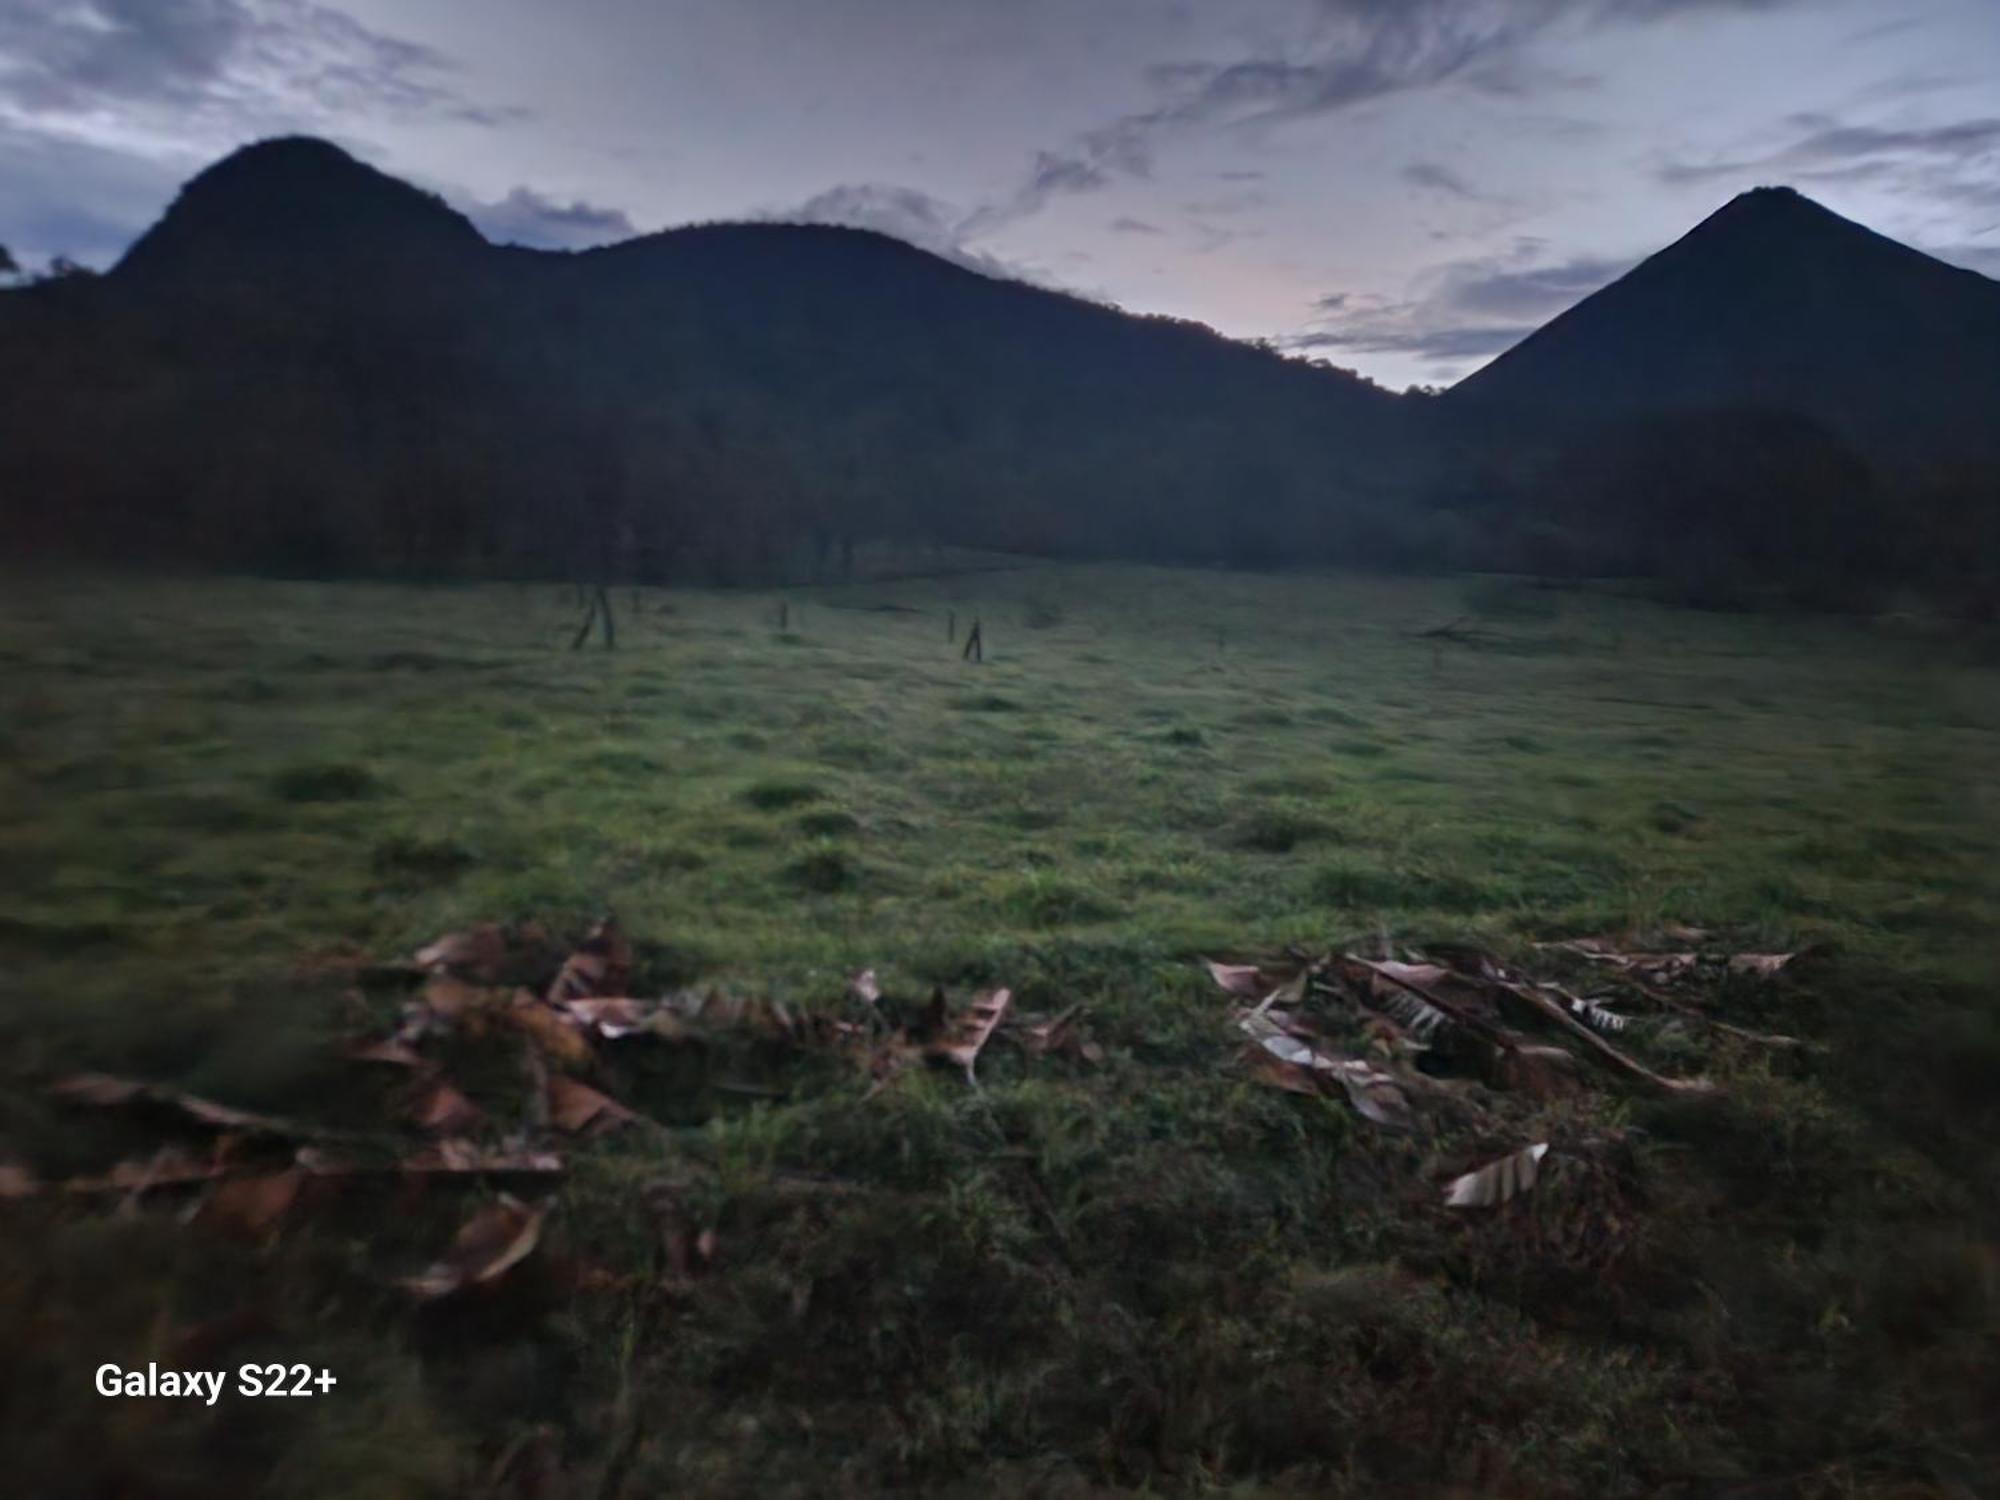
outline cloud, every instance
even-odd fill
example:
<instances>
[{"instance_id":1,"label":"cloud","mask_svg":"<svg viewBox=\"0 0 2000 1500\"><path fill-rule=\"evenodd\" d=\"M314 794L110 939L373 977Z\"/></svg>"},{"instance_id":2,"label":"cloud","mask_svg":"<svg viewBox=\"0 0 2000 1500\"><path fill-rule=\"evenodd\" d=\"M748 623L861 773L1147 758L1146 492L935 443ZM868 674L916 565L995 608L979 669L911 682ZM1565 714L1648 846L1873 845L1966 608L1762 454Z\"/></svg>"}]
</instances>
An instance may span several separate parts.
<instances>
[{"instance_id":1,"label":"cloud","mask_svg":"<svg viewBox=\"0 0 2000 1500\"><path fill-rule=\"evenodd\" d=\"M1625 274L1636 263L1632 260L1581 257L1554 264L1517 269L1494 266L1491 261L1467 261L1447 268L1434 295L1439 302L1460 312L1501 318L1543 321L1561 312Z\"/></svg>"},{"instance_id":2,"label":"cloud","mask_svg":"<svg viewBox=\"0 0 2000 1500\"><path fill-rule=\"evenodd\" d=\"M248 44L256 19L239 0L89 0L79 4L45 0L0 0L0 56L7 64L0 76L0 96L25 109L66 114L134 101L192 104L222 77L230 59Z\"/></svg>"},{"instance_id":3,"label":"cloud","mask_svg":"<svg viewBox=\"0 0 2000 1500\"><path fill-rule=\"evenodd\" d=\"M1450 196L1467 199L1479 196L1457 173L1438 163L1420 161L1409 164L1400 174L1404 181L1418 187L1440 192Z\"/></svg>"},{"instance_id":4,"label":"cloud","mask_svg":"<svg viewBox=\"0 0 2000 1500\"><path fill-rule=\"evenodd\" d=\"M1040 211L1053 197L1094 192L1110 186L1113 179L1105 164L1084 155L1037 152L1027 179L1008 197L976 208L961 227L964 236L986 233ZM1135 161L1135 169L1143 173L1146 164Z\"/></svg>"},{"instance_id":5,"label":"cloud","mask_svg":"<svg viewBox=\"0 0 2000 1500\"><path fill-rule=\"evenodd\" d=\"M1113 220L1109 226L1114 233L1156 236L1165 233L1159 227L1145 221L1126 216L1122 216Z\"/></svg>"},{"instance_id":6,"label":"cloud","mask_svg":"<svg viewBox=\"0 0 2000 1500\"><path fill-rule=\"evenodd\" d=\"M620 209L602 207L579 200L564 204L526 187L517 187L497 203L473 204L467 212L489 240L534 248L562 250L579 249L631 238L638 232L628 215Z\"/></svg>"},{"instance_id":7,"label":"cloud","mask_svg":"<svg viewBox=\"0 0 2000 1500\"><path fill-rule=\"evenodd\" d=\"M1813 185L1865 185L1934 208L1981 211L2000 208L2000 117L1976 117L1943 124L1885 125L1846 123L1825 114L1802 114L1782 122L1791 138L1770 149L1709 161L1667 161L1655 169L1656 180L1668 187L1701 186L1727 181L1741 187L1776 180Z\"/></svg>"},{"instance_id":8,"label":"cloud","mask_svg":"<svg viewBox=\"0 0 2000 1500\"><path fill-rule=\"evenodd\" d=\"M1383 98L1454 84L1513 98L1589 86L1596 80L1550 68L1522 54L1530 43L1561 30L1773 11L1814 0L1310 0L1295 36L1233 60L1171 59L1151 63L1143 73L1158 99L1151 107L1124 114L1081 134L1058 151L1041 152L1023 188L990 211L996 224L1038 211L1055 193L1099 189L1115 174L1148 175L1160 144L1177 135L1205 130L1246 133L1350 109Z\"/></svg>"},{"instance_id":9,"label":"cloud","mask_svg":"<svg viewBox=\"0 0 2000 1500\"><path fill-rule=\"evenodd\" d=\"M1808 177L1846 173L1851 176L1857 167L1915 161L1954 163L1976 162L2000 148L2000 118L1979 118L1933 127L1895 128L1841 124L1822 116L1796 116L1791 123L1807 132L1780 149L1750 157L1701 163L1669 162L1657 169L1658 180L1669 186L1702 183L1721 178L1739 178L1747 173L1778 171Z\"/></svg>"},{"instance_id":10,"label":"cloud","mask_svg":"<svg viewBox=\"0 0 2000 1500\"><path fill-rule=\"evenodd\" d=\"M1358 329L1350 332L1324 331L1286 337L1276 341L1280 347L1290 351L1336 350L1346 353L1408 353L1436 359L1491 357L1505 351L1535 330L1533 324L1509 328L1480 326L1451 328L1403 329Z\"/></svg>"},{"instance_id":11,"label":"cloud","mask_svg":"<svg viewBox=\"0 0 2000 1500\"><path fill-rule=\"evenodd\" d=\"M299 130L345 129L356 117L429 115L489 124L519 117L519 112L479 108L452 87L452 63L434 49L377 31L318 0L0 0L0 119L38 132L157 156Z\"/></svg>"},{"instance_id":12,"label":"cloud","mask_svg":"<svg viewBox=\"0 0 2000 1500\"><path fill-rule=\"evenodd\" d=\"M765 212L755 217L770 222L835 225L883 233L987 276L1039 282L1044 279L1026 268L1005 261L968 244L969 236L977 231L984 210L965 211L921 190L892 184L860 183L836 185L792 208Z\"/></svg>"},{"instance_id":13,"label":"cloud","mask_svg":"<svg viewBox=\"0 0 2000 1500\"><path fill-rule=\"evenodd\" d=\"M1502 253L1436 265L1418 277L1411 296L1402 300L1353 293L1331 293L1312 304L1320 327L1279 340L1283 347L1299 350L1324 349L1356 353L1403 353L1439 360L1479 359L1499 353L1631 268L1632 260L1594 257L1544 262L1545 242L1523 237Z\"/></svg>"},{"instance_id":14,"label":"cloud","mask_svg":"<svg viewBox=\"0 0 2000 1500\"><path fill-rule=\"evenodd\" d=\"M99 268L110 265L173 196L181 176L173 167L142 157L17 130L0 121L0 237L23 264L44 262L58 253Z\"/></svg>"},{"instance_id":15,"label":"cloud","mask_svg":"<svg viewBox=\"0 0 2000 1500\"><path fill-rule=\"evenodd\" d=\"M1210 216L1228 216L1239 215L1262 207L1269 202L1268 194L1258 189L1248 189L1204 199L1187 201L1180 206L1188 213Z\"/></svg>"},{"instance_id":16,"label":"cloud","mask_svg":"<svg viewBox=\"0 0 2000 1500\"><path fill-rule=\"evenodd\" d=\"M1489 92L1518 93L1589 85L1593 81L1547 68L1520 55L1526 45L1561 28L1657 22L1677 17L1778 10L1807 0L1317 0L1317 24L1306 41L1293 50L1226 64L1168 63L1151 71L1156 83L1181 94L1158 113L1173 121L1225 119L1234 123L1265 122L1335 111L1385 96L1460 80Z\"/></svg>"}]
</instances>

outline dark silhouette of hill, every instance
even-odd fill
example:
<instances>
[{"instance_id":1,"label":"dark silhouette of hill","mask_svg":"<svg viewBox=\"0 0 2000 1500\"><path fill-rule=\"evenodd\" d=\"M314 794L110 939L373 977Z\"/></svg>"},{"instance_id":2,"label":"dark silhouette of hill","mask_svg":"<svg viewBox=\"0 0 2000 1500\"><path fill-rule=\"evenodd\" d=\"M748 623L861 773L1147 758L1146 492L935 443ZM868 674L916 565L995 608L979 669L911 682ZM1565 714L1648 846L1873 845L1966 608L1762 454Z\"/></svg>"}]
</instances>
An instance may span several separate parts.
<instances>
[{"instance_id":1,"label":"dark silhouette of hill","mask_svg":"<svg viewBox=\"0 0 2000 1500\"><path fill-rule=\"evenodd\" d=\"M160 221L131 246L118 267L119 278L170 295L177 282L269 270L296 270L334 259L349 271L366 262L384 266L413 257L440 269L487 247L471 222L434 196L356 160L337 146L313 138L286 138L246 147L208 168L187 183Z\"/></svg>"},{"instance_id":2,"label":"dark silhouette of hill","mask_svg":"<svg viewBox=\"0 0 2000 1500\"><path fill-rule=\"evenodd\" d=\"M1764 188L1740 195L1681 239L1562 315L1453 389L1447 404L1491 414L1553 413L1569 419L1626 418L1732 406L1778 410L1812 419L1876 464L1903 471L2000 453L2000 282L1943 263L1845 219L1787 188Z\"/></svg>"},{"instance_id":3,"label":"dark silhouette of hill","mask_svg":"<svg viewBox=\"0 0 2000 1500\"><path fill-rule=\"evenodd\" d=\"M871 231L767 223L690 226L579 254L493 246L444 202L318 141L291 138L248 147L199 174L113 271L0 294L0 517L15 551L303 571L732 579L835 564L851 541L880 537L1070 555L1262 565L1301 562L1655 573L1710 599L1787 568L1833 599L1860 573L1995 552L1995 393L2000 390L2000 285L1932 261L1781 190L1750 193L1442 398L1396 397L1348 373L1294 361L1206 330L988 276ZM1965 586L1996 593L1980 563ZM1892 539L1884 508L1908 500Z\"/></svg>"},{"instance_id":4,"label":"dark silhouette of hill","mask_svg":"<svg viewBox=\"0 0 2000 1500\"><path fill-rule=\"evenodd\" d=\"M0 482L12 495L65 496L63 505L26 504L26 533L52 545L117 543L133 553L282 566L739 576L873 535L1044 551L1255 563L1368 549L1417 472L1397 399L1352 375L1287 360L1195 325L1148 318L980 274L869 231L772 224L694 226L574 255L494 247L444 203L314 140L251 146L200 174L113 271L91 283L33 288L0 308L0 351L39 377L0 396L11 426L34 437L0 459Z\"/></svg>"}]
</instances>

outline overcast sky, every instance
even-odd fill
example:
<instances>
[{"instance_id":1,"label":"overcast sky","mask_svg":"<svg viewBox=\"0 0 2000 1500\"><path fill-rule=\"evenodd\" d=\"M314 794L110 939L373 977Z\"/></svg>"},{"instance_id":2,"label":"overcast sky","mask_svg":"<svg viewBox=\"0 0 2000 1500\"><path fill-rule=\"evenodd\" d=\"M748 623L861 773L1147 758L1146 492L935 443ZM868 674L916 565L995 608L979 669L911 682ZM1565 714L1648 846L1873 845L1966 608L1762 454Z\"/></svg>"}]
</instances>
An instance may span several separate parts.
<instances>
[{"instance_id":1,"label":"overcast sky","mask_svg":"<svg viewBox=\"0 0 2000 1500\"><path fill-rule=\"evenodd\" d=\"M497 239L576 247L702 219L780 216L868 224L977 265L1320 355L1394 385L1455 380L1751 185L1788 181L1836 210L1961 264L2000 275L2000 0L0 0L0 239L27 265L59 252L104 265L159 213L182 178L232 147L276 133L314 132L444 194Z\"/></svg>"}]
</instances>

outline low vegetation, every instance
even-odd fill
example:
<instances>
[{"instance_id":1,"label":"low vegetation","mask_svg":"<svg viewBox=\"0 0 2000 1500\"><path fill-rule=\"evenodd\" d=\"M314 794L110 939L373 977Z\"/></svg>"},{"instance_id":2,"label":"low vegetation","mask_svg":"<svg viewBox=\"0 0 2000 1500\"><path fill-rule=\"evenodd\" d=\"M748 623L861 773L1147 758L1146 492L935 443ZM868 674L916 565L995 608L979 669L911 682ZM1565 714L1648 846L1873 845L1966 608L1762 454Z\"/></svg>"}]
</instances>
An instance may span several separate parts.
<instances>
[{"instance_id":1,"label":"low vegetation","mask_svg":"<svg viewBox=\"0 0 2000 1500\"><path fill-rule=\"evenodd\" d=\"M1033 567L793 593L787 602L739 593L616 591L617 649L568 650L581 611L568 589L95 580L16 584L0 603L0 1185L0 1335L11 1352L0 1411L23 1492L39 1494L1014 1494L1973 1495L2000 1463L2000 1216L1995 1213L1997 828L1986 787L2000 738L1991 644L1921 623L1679 613L1627 598L1479 583ZM610 912L631 940L629 992L689 1008L688 1037L603 1042L526 1080L518 1047L464 1026L421 1039L493 1147L522 1130L551 1135L563 1169L315 1178L278 1215L162 1174L160 1147L215 1148L184 1096L371 1142L454 1105L348 1052L408 1024L424 945L496 921L561 957ZM1580 1092L1473 1065L1420 1009L1353 1010L1369 962L1437 960L1433 990L1482 955L1599 1003L1556 1022L1510 1013L1531 1070L1590 1069ZM1246 1058L1245 1009L1201 960L1274 963L1287 951L1355 956L1277 1035L1364 1052L1429 1033L1443 1065L1366 1052L1409 1079L1408 1115ZM341 1384L314 1401L102 1404L88 1390L97 1363L227 1368L255 1359L325 1364ZM1810 961L1676 977L1546 945L1590 934ZM146 1082L153 1092L94 1101L48 1087L83 1070ZM1596 1062L1577 1025L1662 1078L1707 1086L1666 1090ZM962 662L951 617L983 622L985 663ZM892 1068L868 1062L892 1037L930 1038ZM978 1034L976 1086L948 1050ZM971 1007L1010 992L988 1036ZM81 1192L124 1161L156 1170Z\"/></svg>"}]
</instances>

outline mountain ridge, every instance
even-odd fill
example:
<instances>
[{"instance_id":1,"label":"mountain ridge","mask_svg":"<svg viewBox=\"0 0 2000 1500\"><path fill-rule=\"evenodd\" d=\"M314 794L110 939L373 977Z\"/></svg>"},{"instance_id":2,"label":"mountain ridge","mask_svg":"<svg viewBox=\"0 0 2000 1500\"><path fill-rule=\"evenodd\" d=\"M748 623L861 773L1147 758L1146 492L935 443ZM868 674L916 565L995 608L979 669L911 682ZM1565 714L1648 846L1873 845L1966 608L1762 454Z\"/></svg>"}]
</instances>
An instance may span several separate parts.
<instances>
[{"instance_id":1,"label":"mountain ridge","mask_svg":"<svg viewBox=\"0 0 2000 1500\"><path fill-rule=\"evenodd\" d=\"M1878 461L1896 467L1921 465L1929 455L1996 452L1992 393L2000 390L2000 282L1943 262L1835 213L1791 188L1765 187L1740 194L1670 245L1563 313L1451 389L1446 399L1462 407L1484 406L1606 418L1744 404L1789 411L1821 422Z\"/></svg>"},{"instance_id":2,"label":"mountain ridge","mask_svg":"<svg viewBox=\"0 0 2000 1500\"><path fill-rule=\"evenodd\" d=\"M1993 456L1982 398L2000 387L2000 284L1948 267L1781 188L1743 195L1441 397L1396 396L1356 375L1176 321L990 275L872 230L765 222L686 225L579 252L496 245L441 199L309 137L248 146L197 174L113 270L0 297L0 354L39 378L0 389L0 419L20 440L0 449L0 517L27 546L303 570L747 578L824 562L857 536L1157 562L1647 569L1675 550L1700 549L1705 568L1744 540L1735 512L1784 486L1754 546L1782 560L1785 526L1832 527L1820 556L1854 559L1877 498L1875 476ZM1658 483L1661 456L1710 449L1713 460L1676 480L1726 502L1691 508ZM1691 542L1670 518L1702 517Z\"/></svg>"}]
</instances>

